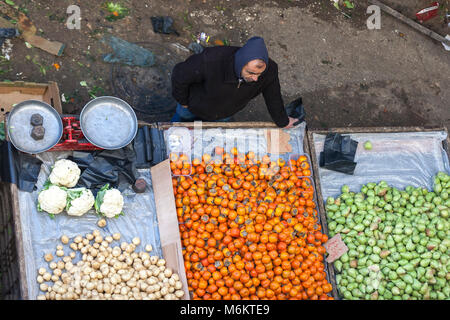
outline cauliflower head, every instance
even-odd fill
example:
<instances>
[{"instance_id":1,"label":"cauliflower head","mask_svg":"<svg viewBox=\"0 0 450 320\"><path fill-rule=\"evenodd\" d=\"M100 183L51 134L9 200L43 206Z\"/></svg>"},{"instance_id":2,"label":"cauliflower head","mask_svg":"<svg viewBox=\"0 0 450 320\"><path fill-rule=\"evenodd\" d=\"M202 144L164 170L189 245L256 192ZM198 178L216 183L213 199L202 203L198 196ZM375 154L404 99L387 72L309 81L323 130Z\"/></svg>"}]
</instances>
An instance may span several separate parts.
<instances>
[{"instance_id":1,"label":"cauliflower head","mask_svg":"<svg viewBox=\"0 0 450 320\"><path fill-rule=\"evenodd\" d=\"M66 206L67 196L67 192L63 189L57 186L52 185L47 189L40 192L38 198L38 209L45 211L51 214L58 214L62 212Z\"/></svg>"},{"instance_id":2,"label":"cauliflower head","mask_svg":"<svg viewBox=\"0 0 450 320\"><path fill-rule=\"evenodd\" d=\"M116 189L109 189L104 193L103 200L101 204L99 209L100 213L104 215L108 218L112 218L118 215L122 212L124 202L123 197L120 191Z\"/></svg>"},{"instance_id":3,"label":"cauliflower head","mask_svg":"<svg viewBox=\"0 0 450 320\"><path fill-rule=\"evenodd\" d=\"M62 186L70 188L74 187L77 183L79 179L81 171L76 163L70 160L64 159L56 161L49 177L50 182L53 184Z\"/></svg>"},{"instance_id":4,"label":"cauliflower head","mask_svg":"<svg viewBox=\"0 0 450 320\"><path fill-rule=\"evenodd\" d=\"M66 208L67 214L73 216L81 216L90 210L94 206L95 199L91 191L85 188L79 188L75 189L69 189L67 192L68 196L68 200Z\"/></svg>"}]
</instances>

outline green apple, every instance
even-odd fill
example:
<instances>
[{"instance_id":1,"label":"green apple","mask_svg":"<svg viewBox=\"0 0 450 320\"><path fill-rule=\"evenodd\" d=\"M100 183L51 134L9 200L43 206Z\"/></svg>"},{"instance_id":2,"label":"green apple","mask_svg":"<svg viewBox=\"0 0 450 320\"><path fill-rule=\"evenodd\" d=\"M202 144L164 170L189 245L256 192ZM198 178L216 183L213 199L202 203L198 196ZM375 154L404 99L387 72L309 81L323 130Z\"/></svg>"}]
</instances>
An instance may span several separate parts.
<instances>
[{"instance_id":1,"label":"green apple","mask_svg":"<svg viewBox=\"0 0 450 320\"><path fill-rule=\"evenodd\" d=\"M366 141L364 144L364 148L367 150L372 150L372 143L370 141Z\"/></svg>"}]
</instances>

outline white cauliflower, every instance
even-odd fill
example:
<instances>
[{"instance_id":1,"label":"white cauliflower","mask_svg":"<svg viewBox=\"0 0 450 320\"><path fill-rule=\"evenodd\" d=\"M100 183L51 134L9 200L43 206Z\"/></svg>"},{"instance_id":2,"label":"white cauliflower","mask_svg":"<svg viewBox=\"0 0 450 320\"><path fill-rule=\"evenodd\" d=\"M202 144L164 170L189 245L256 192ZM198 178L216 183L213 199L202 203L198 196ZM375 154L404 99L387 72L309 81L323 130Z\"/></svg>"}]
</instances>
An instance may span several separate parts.
<instances>
[{"instance_id":1,"label":"white cauliflower","mask_svg":"<svg viewBox=\"0 0 450 320\"><path fill-rule=\"evenodd\" d=\"M62 212L66 206L67 198L67 193L65 189L54 185L50 185L47 189L42 190L39 194L38 199L38 204L37 206L39 211L45 211L51 214L58 214Z\"/></svg>"},{"instance_id":2,"label":"white cauliflower","mask_svg":"<svg viewBox=\"0 0 450 320\"><path fill-rule=\"evenodd\" d=\"M74 189L70 189L67 191L68 199L66 209L68 215L75 216L81 216L87 212L93 207L95 200L93 195L91 191L85 188L78 188Z\"/></svg>"},{"instance_id":3,"label":"white cauliflower","mask_svg":"<svg viewBox=\"0 0 450 320\"><path fill-rule=\"evenodd\" d=\"M121 214L123 209L124 201L120 191L113 188L108 190L109 184L104 185L97 194L96 200L94 205L97 212L98 213L107 217L108 218L112 218L117 216Z\"/></svg>"},{"instance_id":4,"label":"white cauliflower","mask_svg":"<svg viewBox=\"0 0 450 320\"><path fill-rule=\"evenodd\" d=\"M52 184L58 185L70 188L74 187L77 183L80 177L81 171L76 163L70 160L64 159L56 161L54 165L51 173L49 179Z\"/></svg>"}]
</instances>

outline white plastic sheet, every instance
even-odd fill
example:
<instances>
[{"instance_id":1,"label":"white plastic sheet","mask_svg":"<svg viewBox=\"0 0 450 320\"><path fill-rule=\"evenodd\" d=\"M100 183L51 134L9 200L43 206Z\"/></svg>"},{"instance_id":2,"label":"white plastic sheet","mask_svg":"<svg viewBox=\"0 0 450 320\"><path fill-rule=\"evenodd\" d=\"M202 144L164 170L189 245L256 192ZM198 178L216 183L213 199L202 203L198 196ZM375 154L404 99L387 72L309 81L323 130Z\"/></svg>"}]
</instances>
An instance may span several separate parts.
<instances>
[{"instance_id":1,"label":"white plastic sheet","mask_svg":"<svg viewBox=\"0 0 450 320\"><path fill-rule=\"evenodd\" d=\"M134 192L129 184L123 184L118 187L124 198L124 215L117 218L107 219L107 225L103 229L97 226L98 217L93 209L81 217L68 216L65 211L51 219L46 212L38 212L36 206L38 194L47 179L51 169L51 165L58 159L66 158L72 153L68 152L46 152L38 155L43 162L36 186L38 190L31 193L19 191L19 201L23 244L24 248L28 296L34 300L40 293L38 285L36 281L37 271L40 267L44 267L51 273L47 262L43 259L45 253L52 253L56 262L62 259L56 256L56 245L61 244L60 239L62 235L67 235L71 243L75 236L80 235L84 236L96 229L100 231L103 237L117 232L121 233L121 240L112 242L110 246L116 246L123 242L131 243L133 238L138 236L141 240L141 244L135 248L137 252L144 251L144 246L150 243L153 247L152 255L162 256L156 210L152 188L150 169L137 169L139 176L147 182L149 192L138 194ZM67 245L63 245L65 254L67 255L73 250ZM77 257L73 260L78 262L81 256L77 250Z\"/></svg>"},{"instance_id":2,"label":"white plastic sheet","mask_svg":"<svg viewBox=\"0 0 450 320\"><path fill-rule=\"evenodd\" d=\"M233 147L237 148L239 153L245 153L250 151L257 152L261 156L268 153L268 149L266 135L268 128L221 128L219 122L217 128L205 128L201 130L189 130L191 145L191 149L182 151L194 158L200 158L204 154L213 154L214 147L219 146L224 147L227 152ZM270 154L271 158L274 159L281 157L288 161L290 153L304 154L303 143L305 133L306 123L304 122L293 128L287 129L281 129L290 135L289 143L292 147L292 152L288 153L282 152L278 154ZM170 128L164 131L164 136L167 147L167 153L173 152L180 152L179 144L171 144L170 141L175 140L179 136L171 137L174 128Z\"/></svg>"},{"instance_id":3,"label":"white plastic sheet","mask_svg":"<svg viewBox=\"0 0 450 320\"><path fill-rule=\"evenodd\" d=\"M432 189L432 177L439 171L450 172L448 157L442 145L442 141L446 139L447 135L445 131L433 132L412 132L390 133L365 133L349 134L352 139L358 141L358 146L355 156L356 168L353 175L349 175L318 167L322 194L324 202L329 197L337 197L340 193L342 185L348 185L351 191L358 192L364 184L384 180L391 186L402 189L409 185L416 187L422 186ZM324 148L325 135L313 134L313 140L318 164L320 153ZM370 141L373 146L372 150L364 150L365 141Z\"/></svg>"}]
</instances>

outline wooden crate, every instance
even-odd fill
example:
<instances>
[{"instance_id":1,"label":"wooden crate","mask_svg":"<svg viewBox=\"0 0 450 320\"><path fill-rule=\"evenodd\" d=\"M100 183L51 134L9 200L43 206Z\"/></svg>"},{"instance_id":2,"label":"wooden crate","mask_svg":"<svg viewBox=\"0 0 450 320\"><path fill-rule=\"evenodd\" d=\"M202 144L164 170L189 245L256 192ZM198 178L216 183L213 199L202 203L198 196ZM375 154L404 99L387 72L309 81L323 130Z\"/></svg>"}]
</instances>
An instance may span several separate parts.
<instances>
[{"instance_id":1,"label":"wooden crate","mask_svg":"<svg viewBox=\"0 0 450 320\"><path fill-rule=\"evenodd\" d=\"M46 102L54 108L58 113L62 114L62 107L61 100L57 83L52 81L48 83L37 83L18 81L13 82L0 82L0 122L2 122L6 114L12 110L13 105L26 100L37 100Z\"/></svg>"},{"instance_id":2,"label":"wooden crate","mask_svg":"<svg viewBox=\"0 0 450 320\"><path fill-rule=\"evenodd\" d=\"M280 129L272 122L230 122L226 123L210 122L202 122L201 124L204 129L216 128L231 129L244 129L248 128L263 129L265 128L270 129ZM338 296L337 293L335 275L333 269L330 269L328 265L325 265L325 270L329 283L332 284L333 290L331 294L335 300ZM164 130L168 129L172 127L185 127L191 129L193 129L195 125L193 122L177 123L172 123L166 122L164 123L158 123L158 128ZM303 142L303 148L304 152L308 154L311 159L312 156L310 150L310 146L309 139L307 139L307 130L305 130L305 134ZM318 202L317 184L315 184L315 198ZM324 222L322 216L319 216L319 221L322 226L326 221ZM313 173L313 177L315 180L315 173Z\"/></svg>"},{"instance_id":3,"label":"wooden crate","mask_svg":"<svg viewBox=\"0 0 450 320\"><path fill-rule=\"evenodd\" d=\"M306 135L308 141L309 151L311 158L314 175L314 180L316 187L317 203L318 201L320 219L322 224L322 229L324 233L328 234L328 227L324 202L321 190L321 185L319 171L319 164L317 160L317 155L322 150L315 150L314 143L313 134L321 134L325 135L328 133L353 134L358 133L383 133L406 132L426 132L445 131L447 134L447 139L443 141L443 147L450 159L449 151L450 139L447 128L445 127L353 127L355 128L348 127L346 128L331 128L327 130L319 129L308 129ZM333 288L333 297L339 300L339 296L337 292L336 273L332 263L327 263L328 268Z\"/></svg>"},{"instance_id":4,"label":"wooden crate","mask_svg":"<svg viewBox=\"0 0 450 320\"><path fill-rule=\"evenodd\" d=\"M15 184L0 182L0 300L10 300L27 299L27 287L24 258L24 254L19 209L18 194L18 190Z\"/></svg>"}]
</instances>

